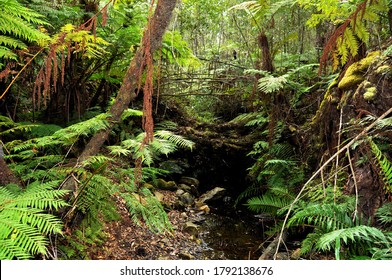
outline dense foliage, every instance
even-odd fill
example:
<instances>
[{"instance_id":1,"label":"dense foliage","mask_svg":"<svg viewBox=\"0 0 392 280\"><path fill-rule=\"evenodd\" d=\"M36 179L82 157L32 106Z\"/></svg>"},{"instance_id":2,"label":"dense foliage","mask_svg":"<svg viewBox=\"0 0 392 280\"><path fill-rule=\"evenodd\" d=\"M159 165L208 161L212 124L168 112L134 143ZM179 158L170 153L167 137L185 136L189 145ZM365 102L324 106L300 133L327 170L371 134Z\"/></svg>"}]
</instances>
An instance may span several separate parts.
<instances>
[{"instance_id":1,"label":"dense foliage","mask_svg":"<svg viewBox=\"0 0 392 280\"><path fill-rule=\"evenodd\" d=\"M125 73L138 50L145 47L143 32L151 19L150 0L90 1L0 0L0 145L5 151L0 160L9 167L21 185L0 183L0 259L53 258L88 258L84 251L89 245L104 240L104 223L119 218L113 196L124 199L134 222L144 221L154 232L172 232L172 228L164 208L145 183L170 174L160 163L173 153L181 157L181 151L195 149L195 143L180 134L207 124L222 123L239 127L253 137L246 154L253 164L242 168L249 170L236 201L237 206L244 204L253 212L270 214L274 221L268 232L276 237L284 231L306 233L301 246L301 257L310 258L317 252L331 253L337 259L371 258L390 259L392 243L390 198L392 190L391 131L390 100L385 99L392 75L390 37L392 30L392 3L386 0L280 0L241 1L237 0L178 0L171 23L150 63L154 64L129 92L134 98L118 122L112 120L109 111L120 89L127 79ZM79 162L79 158L91 137L110 128L111 133L99 153ZM153 105L155 128L152 142L146 140L146 101ZM153 84L153 99L147 100L144 85ZM59 237L62 241L56 245L51 240Z\"/></svg>"}]
</instances>

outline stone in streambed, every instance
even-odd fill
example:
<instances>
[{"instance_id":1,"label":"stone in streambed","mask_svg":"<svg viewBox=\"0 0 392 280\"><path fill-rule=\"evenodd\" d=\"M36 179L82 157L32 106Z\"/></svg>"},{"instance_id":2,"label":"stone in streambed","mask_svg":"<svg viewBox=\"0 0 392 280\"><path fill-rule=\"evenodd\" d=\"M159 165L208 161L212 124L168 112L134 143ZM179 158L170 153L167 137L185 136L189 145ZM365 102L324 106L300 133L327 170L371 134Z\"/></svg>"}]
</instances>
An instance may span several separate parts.
<instances>
[{"instance_id":1,"label":"stone in streambed","mask_svg":"<svg viewBox=\"0 0 392 280\"><path fill-rule=\"evenodd\" d=\"M199 180L195 178L191 177L181 177L180 181L179 179L179 183L180 183L190 186L195 186L197 188L199 185Z\"/></svg>"},{"instance_id":2,"label":"stone in streambed","mask_svg":"<svg viewBox=\"0 0 392 280\"><path fill-rule=\"evenodd\" d=\"M174 191L178 189L177 184L173 181L166 181L160 178L159 178L154 181L154 186L159 189L164 190Z\"/></svg>"},{"instance_id":3,"label":"stone in streambed","mask_svg":"<svg viewBox=\"0 0 392 280\"><path fill-rule=\"evenodd\" d=\"M184 226L183 231L191 235L192 236L196 237L198 236L199 228L197 225L190 221L189 221L187 222L186 222Z\"/></svg>"},{"instance_id":4,"label":"stone in streambed","mask_svg":"<svg viewBox=\"0 0 392 280\"><path fill-rule=\"evenodd\" d=\"M215 188L205 193L198 198L195 205L198 208L202 206L208 202L217 200L223 197L226 191L226 189L219 187L215 187Z\"/></svg>"}]
</instances>

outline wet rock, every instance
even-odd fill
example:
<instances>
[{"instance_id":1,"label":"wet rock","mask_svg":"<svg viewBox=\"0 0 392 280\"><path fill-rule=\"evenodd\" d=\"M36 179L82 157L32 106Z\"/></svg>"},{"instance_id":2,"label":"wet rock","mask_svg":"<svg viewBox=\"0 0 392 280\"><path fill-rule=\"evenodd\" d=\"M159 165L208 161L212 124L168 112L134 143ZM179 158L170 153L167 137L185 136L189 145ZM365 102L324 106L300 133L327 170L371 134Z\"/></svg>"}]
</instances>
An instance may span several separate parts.
<instances>
[{"instance_id":1,"label":"wet rock","mask_svg":"<svg viewBox=\"0 0 392 280\"><path fill-rule=\"evenodd\" d=\"M197 225L190 221L189 221L187 222L186 222L184 226L183 231L195 237L198 236L199 228Z\"/></svg>"},{"instance_id":2,"label":"wet rock","mask_svg":"<svg viewBox=\"0 0 392 280\"><path fill-rule=\"evenodd\" d=\"M212 201L217 200L223 197L226 191L226 189L219 187L217 187L205 193L201 196L199 198L196 203L196 207L200 207L207 203L208 202Z\"/></svg>"},{"instance_id":3,"label":"wet rock","mask_svg":"<svg viewBox=\"0 0 392 280\"><path fill-rule=\"evenodd\" d=\"M298 248L292 252L291 255L290 259L297 260L299 260L301 256L301 250L302 249Z\"/></svg>"},{"instance_id":4,"label":"wet rock","mask_svg":"<svg viewBox=\"0 0 392 280\"><path fill-rule=\"evenodd\" d=\"M199 207L198 210L203 212L207 214L211 213L210 212L210 209L208 205L203 205Z\"/></svg>"},{"instance_id":5,"label":"wet rock","mask_svg":"<svg viewBox=\"0 0 392 280\"><path fill-rule=\"evenodd\" d=\"M154 186L153 185L148 183L144 183L143 186L145 188L150 189L148 190L153 190L154 188Z\"/></svg>"},{"instance_id":6,"label":"wet rock","mask_svg":"<svg viewBox=\"0 0 392 280\"><path fill-rule=\"evenodd\" d=\"M198 195L198 191L196 187L193 185L190 186L186 184L180 183L179 185L178 183L178 188L190 193L194 195Z\"/></svg>"},{"instance_id":7,"label":"wet rock","mask_svg":"<svg viewBox=\"0 0 392 280\"><path fill-rule=\"evenodd\" d=\"M199 180L195 178L191 177L182 177L179 182L186 185L191 186L193 186L197 188L199 185Z\"/></svg>"},{"instance_id":8,"label":"wet rock","mask_svg":"<svg viewBox=\"0 0 392 280\"><path fill-rule=\"evenodd\" d=\"M177 184L173 181L166 181L160 178L159 178L157 179L156 179L154 183L155 183L155 187L162 190L167 190L174 191L178 189Z\"/></svg>"},{"instance_id":9,"label":"wet rock","mask_svg":"<svg viewBox=\"0 0 392 280\"><path fill-rule=\"evenodd\" d=\"M185 192L183 189L179 189L176 191L176 195L179 196L183 195Z\"/></svg>"},{"instance_id":10,"label":"wet rock","mask_svg":"<svg viewBox=\"0 0 392 280\"><path fill-rule=\"evenodd\" d=\"M184 204L188 206L193 204L195 199L194 198L190 193L187 192L183 193L183 194L179 196L179 198Z\"/></svg>"}]
</instances>

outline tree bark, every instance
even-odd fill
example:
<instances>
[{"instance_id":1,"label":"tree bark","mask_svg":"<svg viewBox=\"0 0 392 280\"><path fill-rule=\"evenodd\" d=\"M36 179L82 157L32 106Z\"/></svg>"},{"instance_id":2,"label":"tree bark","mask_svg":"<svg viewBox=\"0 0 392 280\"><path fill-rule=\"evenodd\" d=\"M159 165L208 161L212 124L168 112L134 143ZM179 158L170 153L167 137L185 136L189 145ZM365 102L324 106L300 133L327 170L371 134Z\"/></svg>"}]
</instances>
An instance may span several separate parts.
<instances>
[{"instance_id":1,"label":"tree bark","mask_svg":"<svg viewBox=\"0 0 392 280\"><path fill-rule=\"evenodd\" d=\"M119 122L124 111L129 106L130 102L136 98L135 88L137 90L140 78L145 68L144 57L146 47L144 44L146 36L150 36L150 50L153 54L161 45L163 35L170 21L172 13L176 4L176 0L159 0L156 8L154 14L151 19L151 24L149 24L144 33L143 44L136 53L132 61L124 78L123 83L115 100L109 112L110 115L109 120L110 125L108 129L98 132L92 137L79 157L79 163L85 160L89 157L97 154L104 143L107 139L115 123Z\"/></svg>"}]
</instances>

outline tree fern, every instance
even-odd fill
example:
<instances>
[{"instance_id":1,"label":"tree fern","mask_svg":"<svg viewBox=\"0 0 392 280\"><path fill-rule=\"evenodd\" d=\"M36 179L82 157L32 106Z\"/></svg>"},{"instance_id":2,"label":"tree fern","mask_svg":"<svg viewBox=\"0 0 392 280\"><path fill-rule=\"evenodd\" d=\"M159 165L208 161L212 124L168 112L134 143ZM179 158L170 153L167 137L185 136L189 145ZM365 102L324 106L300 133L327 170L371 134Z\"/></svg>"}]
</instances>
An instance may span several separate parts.
<instances>
[{"instance_id":1,"label":"tree fern","mask_svg":"<svg viewBox=\"0 0 392 280\"><path fill-rule=\"evenodd\" d=\"M258 80L258 89L263 92L267 93L273 93L278 91L284 87L288 82L288 74L283 75L278 77L270 76L263 77Z\"/></svg>"},{"instance_id":2,"label":"tree fern","mask_svg":"<svg viewBox=\"0 0 392 280\"><path fill-rule=\"evenodd\" d=\"M24 42L35 42L42 46L44 46L49 40L49 36L43 33L33 25L47 25L47 22L44 20L42 15L22 5L17 0L0 0L0 33L2 34L0 37L0 67L3 66L3 58L16 60L18 56L12 51L15 49L26 49L27 47Z\"/></svg>"},{"instance_id":3,"label":"tree fern","mask_svg":"<svg viewBox=\"0 0 392 280\"><path fill-rule=\"evenodd\" d=\"M61 198L67 191L61 190L54 190L53 187L59 182L53 182L42 184L34 181L26 190L16 194L8 190L4 187L0 187L0 259L27 259L39 254L46 255L48 242L46 235L53 233L61 233L62 224L60 220L53 215L46 213L46 210L51 209L57 210L67 205Z\"/></svg>"}]
</instances>

